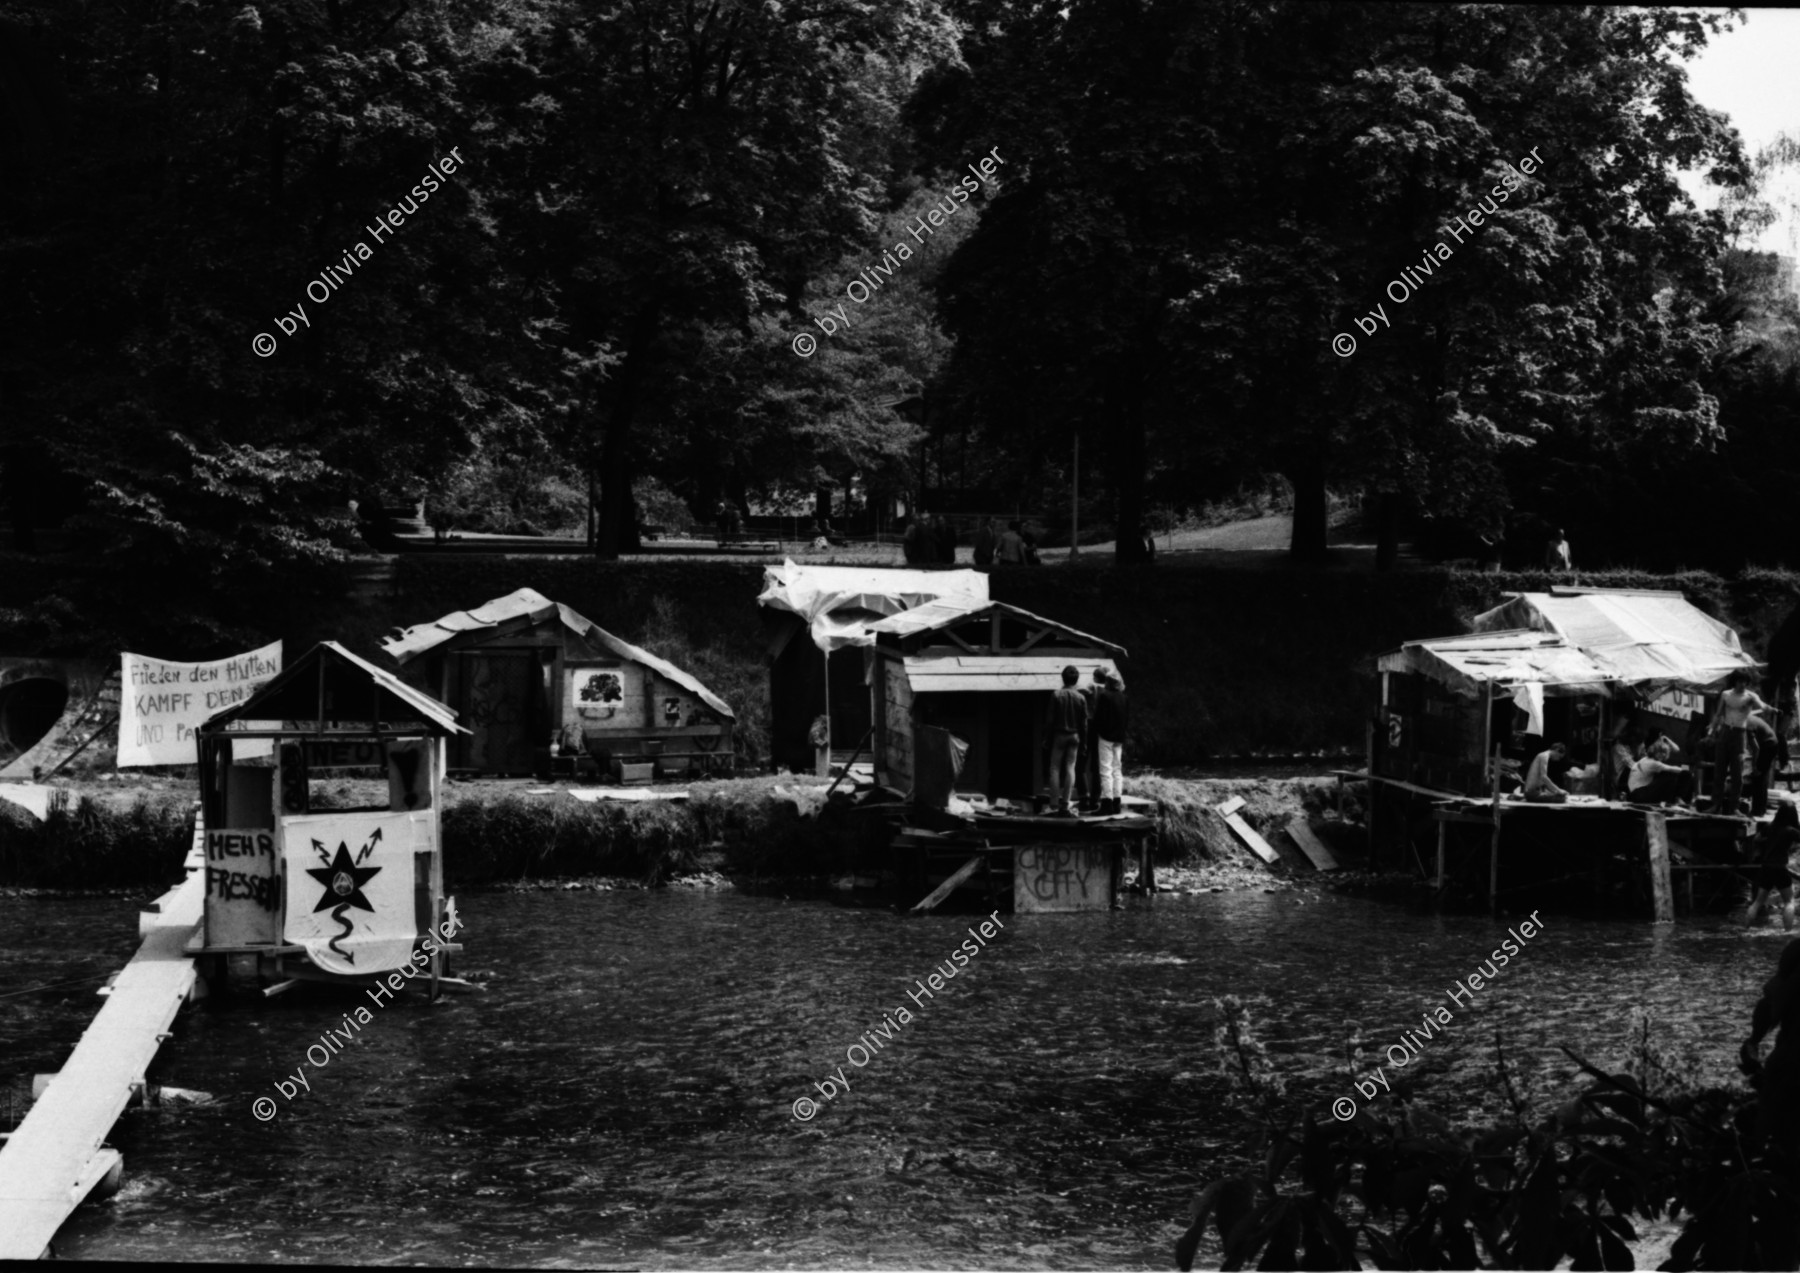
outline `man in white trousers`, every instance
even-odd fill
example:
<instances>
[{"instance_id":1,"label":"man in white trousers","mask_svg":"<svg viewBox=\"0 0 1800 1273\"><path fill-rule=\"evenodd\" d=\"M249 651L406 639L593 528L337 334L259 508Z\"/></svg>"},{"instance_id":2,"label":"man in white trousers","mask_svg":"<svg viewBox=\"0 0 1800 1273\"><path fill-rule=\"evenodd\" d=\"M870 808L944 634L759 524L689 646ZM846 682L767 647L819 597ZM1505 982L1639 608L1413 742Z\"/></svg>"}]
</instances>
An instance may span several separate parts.
<instances>
[{"instance_id":1,"label":"man in white trousers","mask_svg":"<svg viewBox=\"0 0 1800 1273\"><path fill-rule=\"evenodd\" d=\"M1128 726L1127 702L1122 681L1117 674L1104 669L1097 670L1095 678L1100 688L1095 710L1102 816L1122 813L1122 754Z\"/></svg>"}]
</instances>

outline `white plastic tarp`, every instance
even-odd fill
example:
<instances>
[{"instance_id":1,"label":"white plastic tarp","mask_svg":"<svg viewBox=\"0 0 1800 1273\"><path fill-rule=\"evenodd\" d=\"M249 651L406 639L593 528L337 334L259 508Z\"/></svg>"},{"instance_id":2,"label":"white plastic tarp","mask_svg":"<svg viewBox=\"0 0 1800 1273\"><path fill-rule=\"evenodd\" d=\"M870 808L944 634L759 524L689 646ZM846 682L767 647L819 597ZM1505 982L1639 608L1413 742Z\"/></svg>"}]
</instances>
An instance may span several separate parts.
<instances>
[{"instance_id":1,"label":"white plastic tarp","mask_svg":"<svg viewBox=\"0 0 1800 1273\"><path fill-rule=\"evenodd\" d=\"M800 566L788 559L780 566L765 567L765 588L758 598L759 604L793 613L807 622L814 644L827 652L847 646L872 645L875 638L866 631L867 614L890 615L948 596L964 596L987 601L987 575L975 570L926 571L856 567Z\"/></svg>"},{"instance_id":2,"label":"white plastic tarp","mask_svg":"<svg viewBox=\"0 0 1800 1273\"><path fill-rule=\"evenodd\" d=\"M1674 593L1524 593L1473 619L1477 632L1524 628L1560 635L1609 670L1609 679L1637 686L1655 695L1670 689L1708 690L1719 687L1733 670L1754 670L1759 666L1743 649L1736 633Z\"/></svg>"}]
</instances>

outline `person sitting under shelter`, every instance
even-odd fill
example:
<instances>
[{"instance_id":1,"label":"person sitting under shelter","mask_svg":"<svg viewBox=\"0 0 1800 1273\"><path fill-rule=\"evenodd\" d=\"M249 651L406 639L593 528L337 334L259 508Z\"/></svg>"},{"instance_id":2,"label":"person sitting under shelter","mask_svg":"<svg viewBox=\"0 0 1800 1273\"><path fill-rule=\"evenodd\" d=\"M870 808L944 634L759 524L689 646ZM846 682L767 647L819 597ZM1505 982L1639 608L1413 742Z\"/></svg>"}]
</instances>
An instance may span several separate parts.
<instances>
[{"instance_id":1,"label":"person sitting under shelter","mask_svg":"<svg viewBox=\"0 0 1800 1273\"><path fill-rule=\"evenodd\" d=\"M1630 772L1628 797L1631 802L1640 804L1689 803L1693 789L1693 776L1686 766L1669 764L1670 747L1667 739L1660 739L1652 746L1651 753L1635 762Z\"/></svg>"},{"instance_id":2,"label":"person sitting under shelter","mask_svg":"<svg viewBox=\"0 0 1800 1273\"><path fill-rule=\"evenodd\" d=\"M1525 800L1536 803L1566 803L1569 793L1554 782L1550 775L1550 767L1553 762L1562 760L1568 752L1565 744L1557 742L1533 756L1527 771L1523 792Z\"/></svg>"}]
</instances>

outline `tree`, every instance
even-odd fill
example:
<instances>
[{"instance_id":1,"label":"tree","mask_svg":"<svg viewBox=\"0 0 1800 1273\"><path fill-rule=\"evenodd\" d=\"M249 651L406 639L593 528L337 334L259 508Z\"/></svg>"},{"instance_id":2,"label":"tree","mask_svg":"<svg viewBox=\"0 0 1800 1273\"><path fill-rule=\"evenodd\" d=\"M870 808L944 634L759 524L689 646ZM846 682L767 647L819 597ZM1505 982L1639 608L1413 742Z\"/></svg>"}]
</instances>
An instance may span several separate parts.
<instances>
[{"instance_id":1,"label":"tree","mask_svg":"<svg viewBox=\"0 0 1800 1273\"><path fill-rule=\"evenodd\" d=\"M850 249L871 228L892 102L892 76L870 69L951 54L948 32L934 0L893 0L882 4L769 6L742 0L669 4L630 0L592 16L574 3L555 4L531 43L542 78L514 109L538 117L544 140L528 159L534 174L506 211L533 243L531 272L542 278L569 260L577 263L546 295L570 345L604 344L618 351L619 369L602 384L592 414L600 493L599 552L609 557L635 545L631 487L653 435L679 425L678 369L705 355L711 327L752 332L756 320L790 310L813 271ZM721 415L715 402L697 414L716 425Z\"/></svg>"},{"instance_id":2,"label":"tree","mask_svg":"<svg viewBox=\"0 0 1800 1273\"><path fill-rule=\"evenodd\" d=\"M1203 466L1224 450L1248 451L1289 477L1295 492L1295 555L1323 553L1327 483L1355 484L1497 525L1507 500L1501 478L1508 453L1576 439L1613 450L1638 442L1688 449L1717 441L1716 405L1702 378L1716 333L1701 322L1726 224L1718 214L1698 214L1672 177L1675 166L1709 167L1715 180L1741 184L1748 173L1734 135L1687 94L1678 60L1697 50L1722 19L1700 11L1553 10L1358 4L999 4L981 0L959 9L977 31L964 44L967 75L945 72L923 88L914 112L930 154L968 147L981 119L1023 160L1024 180L966 246L970 267L953 271L945 309L958 340L957 373L995 384L967 401L1035 392L1068 405L1049 420L1104 413L1115 447L1122 553L1145 452L1169 464Z\"/></svg>"}]
</instances>

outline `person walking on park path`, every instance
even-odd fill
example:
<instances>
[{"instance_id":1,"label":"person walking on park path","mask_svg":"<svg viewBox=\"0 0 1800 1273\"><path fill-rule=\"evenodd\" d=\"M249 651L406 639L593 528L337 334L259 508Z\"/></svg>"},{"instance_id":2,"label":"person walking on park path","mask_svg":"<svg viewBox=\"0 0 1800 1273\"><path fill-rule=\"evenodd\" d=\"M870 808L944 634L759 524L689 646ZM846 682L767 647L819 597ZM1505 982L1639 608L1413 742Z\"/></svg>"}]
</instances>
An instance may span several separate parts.
<instances>
[{"instance_id":1,"label":"person walking on park path","mask_svg":"<svg viewBox=\"0 0 1800 1273\"><path fill-rule=\"evenodd\" d=\"M1564 531L1560 528L1554 531L1546 553L1546 567L1552 571L1563 572L1572 572L1571 547Z\"/></svg>"},{"instance_id":2,"label":"person walking on park path","mask_svg":"<svg viewBox=\"0 0 1800 1273\"><path fill-rule=\"evenodd\" d=\"M1122 813L1122 753L1127 734L1128 718L1127 703L1122 680L1115 674L1101 668L1095 675L1101 687L1096 709L1096 727L1100 780L1100 814L1115 815Z\"/></svg>"},{"instance_id":3,"label":"person walking on park path","mask_svg":"<svg viewBox=\"0 0 1800 1273\"><path fill-rule=\"evenodd\" d=\"M1080 672L1073 666L1066 666L1061 673L1062 687L1054 692L1046 717L1046 728L1051 740L1049 763L1049 795L1056 805L1050 816L1075 817L1071 806L1081 739L1088 721L1088 702L1076 687Z\"/></svg>"},{"instance_id":4,"label":"person walking on park path","mask_svg":"<svg viewBox=\"0 0 1800 1273\"><path fill-rule=\"evenodd\" d=\"M996 551L997 562L1002 565L1023 565L1026 561L1025 543L1019 520L1008 521L1008 529L1001 535Z\"/></svg>"},{"instance_id":5,"label":"person walking on park path","mask_svg":"<svg viewBox=\"0 0 1800 1273\"><path fill-rule=\"evenodd\" d=\"M910 519L902 539L903 559L909 564L920 564L927 558L924 549L927 541L923 514L917 514Z\"/></svg>"},{"instance_id":6,"label":"person walking on park path","mask_svg":"<svg viewBox=\"0 0 1800 1273\"><path fill-rule=\"evenodd\" d=\"M978 567L990 567L994 562L997 540L993 527L993 519L983 517L975 534L973 548L974 564Z\"/></svg>"}]
</instances>

